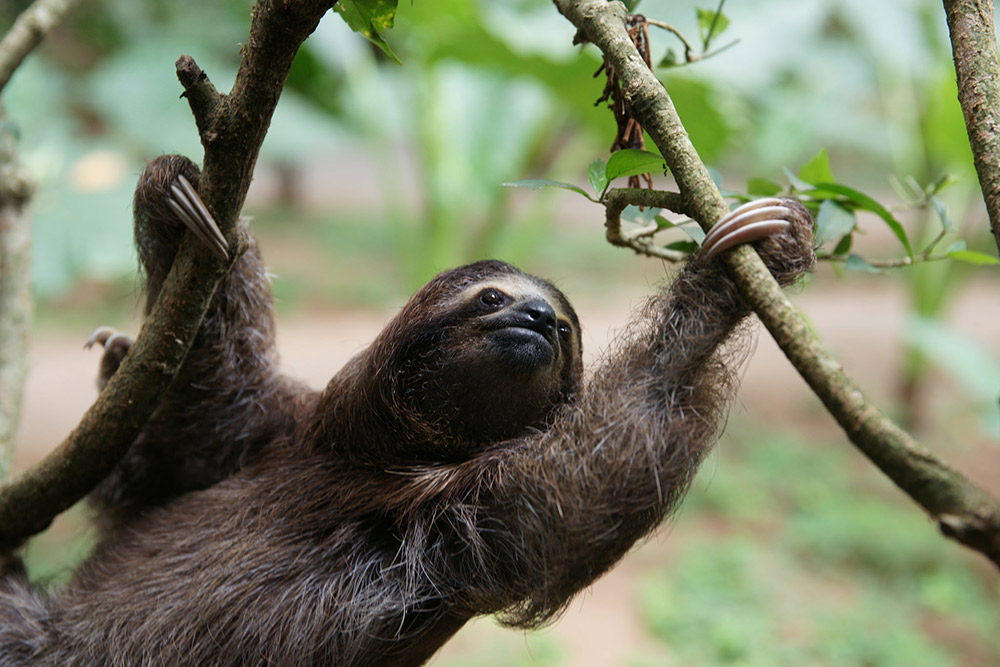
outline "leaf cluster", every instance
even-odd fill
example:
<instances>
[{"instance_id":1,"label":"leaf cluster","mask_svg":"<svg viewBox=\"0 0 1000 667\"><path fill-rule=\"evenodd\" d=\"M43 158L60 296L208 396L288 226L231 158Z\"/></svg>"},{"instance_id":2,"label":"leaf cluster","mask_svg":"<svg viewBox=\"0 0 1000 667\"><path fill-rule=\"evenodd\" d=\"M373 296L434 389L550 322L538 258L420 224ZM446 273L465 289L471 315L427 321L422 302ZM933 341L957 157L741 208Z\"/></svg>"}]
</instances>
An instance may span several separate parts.
<instances>
[{"instance_id":1,"label":"leaf cluster","mask_svg":"<svg viewBox=\"0 0 1000 667\"><path fill-rule=\"evenodd\" d=\"M1000 263L996 258L984 253L967 249L964 240L958 239L946 205L938 195L957 180L949 173L923 186L911 178L896 184L905 210L928 209L934 211L940 231L917 252L905 228L891 208L862 191L838 181L832 170L827 152L823 148L796 173L786 170L788 185L784 187L768 179L756 178L749 180L746 194L728 193L742 200L763 196L785 195L798 197L813 211L816 222L816 234L820 259L836 262L848 270L875 271L927 261L949 259L979 265L994 265ZM898 241L904 254L901 258L882 260L868 259L853 251L857 235L863 233L858 216L861 212L872 214L887 227ZM944 251L937 252L942 242L950 236L953 240Z\"/></svg>"}]
</instances>

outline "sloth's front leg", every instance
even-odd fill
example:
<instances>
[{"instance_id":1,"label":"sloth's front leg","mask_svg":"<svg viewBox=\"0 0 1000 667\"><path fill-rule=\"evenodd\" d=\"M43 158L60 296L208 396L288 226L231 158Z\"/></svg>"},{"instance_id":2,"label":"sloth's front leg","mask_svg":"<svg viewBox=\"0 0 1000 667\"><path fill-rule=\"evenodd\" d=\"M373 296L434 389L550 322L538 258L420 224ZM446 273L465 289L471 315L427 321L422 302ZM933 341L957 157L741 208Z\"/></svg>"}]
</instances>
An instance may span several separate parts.
<instances>
[{"instance_id":1,"label":"sloth's front leg","mask_svg":"<svg viewBox=\"0 0 1000 667\"><path fill-rule=\"evenodd\" d=\"M136 199L137 243L150 273L155 272L155 263L163 274L172 261L176 246L184 229L190 230L211 252L223 260L228 259L228 244L194 187L182 171L193 168L186 159L175 156L166 156L153 162L141 179ZM131 337L106 326L100 326L92 334L84 345L88 350L96 343L104 347L97 380L98 389L102 390L119 367L134 341ZM156 254L163 255L165 247L170 249L169 256L156 258L155 262L151 261L153 254L146 246L156 246ZM169 238L169 242L163 243L162 238Z\"/></svg>"},{"instance_id":2,"label":"sloth's front leg","mask_svg":"<svg viewBox=\"0 0 1000 667\"><path fill-rule=\"evenodd\" d=\"M190 231L196 241L219 259L233 262L219 283L183 363L152 416L121 462L91 497L104 510L105 525L119 525L185 492L206 488L251 463L266 445L295 429L295 411L301 407L303 390L277 372L274 339L274 315L268 275L255 240L247 233L247 248L236 258L198 194L201 178L197 165L181 155L163 155L150 162L139 179L134 198L134 233L138 255L146 277L146 311L148 315L173 264L182 239ZM98 382L103 387L131 348L131 339L108 328L98 328L91 341L105 346ZM236 223L246 232L246 221ZM198 261L209 260L207 252Z\"/></svg>"}]
</instances>

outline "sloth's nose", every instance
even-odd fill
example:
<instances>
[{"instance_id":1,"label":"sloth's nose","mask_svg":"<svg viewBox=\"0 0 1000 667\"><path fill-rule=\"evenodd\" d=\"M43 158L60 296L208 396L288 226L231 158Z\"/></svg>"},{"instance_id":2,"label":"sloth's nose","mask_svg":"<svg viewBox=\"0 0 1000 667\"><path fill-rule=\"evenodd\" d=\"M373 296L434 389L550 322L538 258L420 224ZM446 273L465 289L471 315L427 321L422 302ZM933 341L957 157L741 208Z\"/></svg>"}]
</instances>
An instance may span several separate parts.
<instances>
[{"instance_id":1,"label":"sloth's nose","mask_svg":"<svg viewBox=\"0 0 1000 667\"><path fill-rule=\"evenodd\" d=\"M554 333L556 325L556 315L552 306L546 301L542 299L531 299L515 306L513 310L517 311L522 326L529 328L549 337Z\"/></svg>"}]
</instances>

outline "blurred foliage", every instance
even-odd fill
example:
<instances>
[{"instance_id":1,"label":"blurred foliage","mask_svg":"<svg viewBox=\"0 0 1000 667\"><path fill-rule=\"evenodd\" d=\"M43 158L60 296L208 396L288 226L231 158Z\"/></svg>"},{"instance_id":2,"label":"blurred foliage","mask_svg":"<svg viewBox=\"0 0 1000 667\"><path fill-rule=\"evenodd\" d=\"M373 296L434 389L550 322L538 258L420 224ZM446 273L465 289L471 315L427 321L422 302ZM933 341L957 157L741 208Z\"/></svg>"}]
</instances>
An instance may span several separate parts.
<instances>
[{"instance_id":1,"label":"blurred foliage","mask_svg":"<svg viewBox=\"0 0 1000 667\"><path fill-rule=\"evenodd\" d=\"M393 18L372 23L405 66L400 67L334 17L326 18L298 57L261 157L262 172L276 169L287 186L325 158L369 167L328 172L326 180L350 189L358 173L377 173L377 178L354 184L380 203L369 223L389 228L397 278L411 288L446 266L491 254L522 262L538 250L532 242L556 217L552 196L518 197L498 183L526 178L555 178L572 182L595 157L605 157L614 133L609 111L593 104L601 92L596 49L572 46L573 29L546 0L442 0L401 4ZM650 17L668 21L697 43L710 28L739 43L691 66L659 71L702 157L721 173L772 179L787 165L802 163L824 145L848 181L883 189L888 173L929 183L944 173L957 173L961 183L948 202L960 220L975 198L975 180L957 102L941 7L931 1L897 0L871 7L858 1L801 3L790 0L750 0L729 5L717 19L714 7L692 1L645 0L635 8ZM129 245L128 194L143 161L161 152L200 153L194 128L173 76L173 62L180 53L192 54L221 90L229 87L247 29L251 0L205 3L192 0L93 0L20 71L4 101L10 116L20 124L29 160L44 185L38 203L37 286L42 296L63 293L81 278L108 280L131 271L134 263ZM680 44L674 35L651 26L654 63ZM26 2L11 2L0 9L10 19ZM73 176L80 171L98 174L86 184ZM977 229L969 248L982 246ZM298 196L294 188L284 188L280 196ZM327 197L324 206L345 207Z\"/></svg>"},{"instance_id":2,"label":"blurred foliage","mask_svg":"<svg viewBox=\"0 0 1000 667\"><path fill-rule=\"evenodd\" d=\"M705 665L941 666L998 663L1000 644L995 633L1000 595L994 576L968 568L972 558L940 538L935 529L873 468L858 469L853 454L840 448L756 435L727 441L722 452L726 465L703 473L699 484L686 505L684 521L714 527L710 534L676 536L680 552L668 568L641 576L638 593L649 632L669 646L677 659L662 664Z\"/></svg>"},{"instance_id":3,"label":"blurred foliage","mask_svg":"<svg viewBox=\"0 0 1000 667\"><path fill-rule=\"evenodd\" d=\"M573 46L574 29L547 0L420 0L398 5L393 29L379 33L403 63L402 68L332 14L325 19L297 57L258 164L260 187L248 212L284 223L279 234L304 240L316 262L281 273L274 289L285 304L318 302L307 295L310 279L318 280L326 304L382 303L397 299L443 268L489 255L528 266L590 261L593 252L573 257L569 249L603 244L602 211L579 214L561 192L523 193L499 185L526 179L585 183L588 165L606 159L616 128L610 111L595 102L603 89L596 48ZM877 270L868 259L885 256L883 223L917 252L934 245L946 220L949 237L938 249L969 260L996 255L988 231L960 110L942 7L931 0L848 1L746 0L725 5L726 31L713 42L739 42L691 65L658 69L695 145L725 191L761 195L795 188L796 179L811 184L824 239L846 269ZM180 152L197 159L201 151L193 123L174 76L174 61L182 53L192 54L222 91L231 85L253 0L205 3L194 0L90 0L24 65L3 95L8 118L19 127L26 162L40 182L35 208L34 278L42 306L75 302L81 285L134 283L135 260L131 242L130 194L143 162L162 152ZM970 275L996 270L934 261L895 274L910 287L912 314L921 321L939 322ZM942 365L969 387L958 356L911 337L900 378L901 417L911 427L920 427L921 387L932 365ZM668 21L696 43L710 26L716 2L648 0L632 4L650 18ZM996 424L996 356L988 351L978 381L995 389L973 395L979 411ZM650 26L653 63L682 46L672 33ZM579 238L571 245L550 245L555 225ZM820 190L823 168L849 191ZM27 1L0 3L0 17L11 20ZM628 210L625 214L647 225L652 218ZM694 247L685 234L676 247ZM656 176L660 186L669 187L669 176Z\"/></svg>"}]
</instances>

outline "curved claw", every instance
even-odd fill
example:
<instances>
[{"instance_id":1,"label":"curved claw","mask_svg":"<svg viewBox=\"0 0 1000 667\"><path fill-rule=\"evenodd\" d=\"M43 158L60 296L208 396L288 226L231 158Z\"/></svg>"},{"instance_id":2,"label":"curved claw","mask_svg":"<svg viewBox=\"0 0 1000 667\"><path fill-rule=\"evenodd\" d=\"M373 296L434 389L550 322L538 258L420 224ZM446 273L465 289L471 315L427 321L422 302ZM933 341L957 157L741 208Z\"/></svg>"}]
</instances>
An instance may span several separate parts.
<instances>
[{"instance_id":1,"label":"curved claw","mask_svg":"<svg viewBox=\"0 0 1000 667\"><path fill-rule=\"evenodd\" d=\"M761 240L789 228L790 224L787 219L792 213L782 200L775 198L766 198L746 203L738 207L712 227L703 242L701 249L702 256L707 259L740 244Z\"/></svg>"},{"instance_id":2,"label":"curved claw","mask_svg":"<svg viewBox=\"0 0 1000 667\"><path fill-rule=\"evenodd\" d=\"M99 344L108 350L118 347L128 349L134 341L127 335L119 332L111 327L106 326L102 326L95 329L84 345L85 349L91 349L95 343Z\"/></svg>"},{"instance_id":3,"label":"curved claw","mask_svg":"<svg viewBox=\"0 0 1000 667\"><path fill-rule=\"evenodd\" d=\"M92 333L85 344L85 348L91 348L95 343L99 343L105 348L100 362L97 380L97 388L102 391L117 370L134 342L131 337L107 326L100 326Z\"/></svg>"},{"instance_id":4,"label":"curved claw","mask_svg":"<svg viewBox=\"0 0 1000 667\"><path fill-rule=\"evenodd\" d=\"M206 208L196 190L184 176L179 174L170 187L173 196L167 199L167 203L182 222L215 254L224 260L228 260L228 244L211 215Z\"/></svg>"},{"instance_id":5,"label":"curved claw","mask_svg":"<svg viewBox=\"0 0 1000 667\"><path fill-rule=\"evenodd\" d=\"M96 329L93 332L84 344L84 349L90 349L96 343L105 346L108 340L118 332L114 329L107 326L101 326Z\"/></svg>"}]
</instances>

